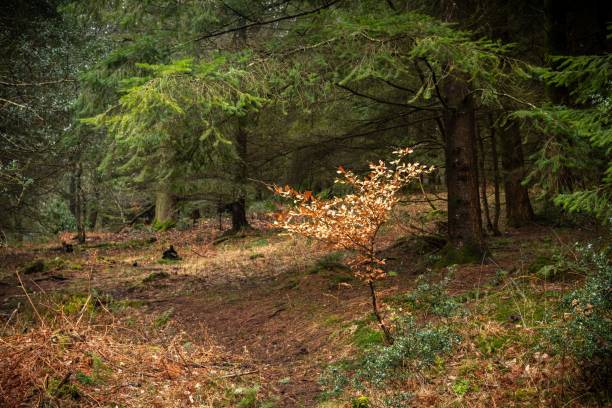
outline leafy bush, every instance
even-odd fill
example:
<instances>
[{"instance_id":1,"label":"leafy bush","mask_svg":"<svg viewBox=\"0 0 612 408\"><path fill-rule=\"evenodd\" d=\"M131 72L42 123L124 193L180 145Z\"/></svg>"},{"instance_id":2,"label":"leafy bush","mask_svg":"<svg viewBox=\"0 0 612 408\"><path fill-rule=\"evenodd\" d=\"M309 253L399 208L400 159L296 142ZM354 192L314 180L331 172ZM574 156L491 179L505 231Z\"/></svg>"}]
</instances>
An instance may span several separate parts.
<instances>
[{"instance_id":1,"label":"leafy bush","mask_svg":"<svg viewBox=\"0 0 612 408\"><path fill-rule=\"evenodd\" d=\"M416 309L420 309L434 314L440 316L448 317L454 314L459 306L454 298L449 296L446 289L450 281L450 276L447 276L438 283L433 283L428 280L422 275L417 278L417 287L412 291L404 296L404 301Z\"/></svg>"},{"instance_id":2,"label":"leafy bush","mask_svg":"<svg viewBox=\"0 0 612 408\"><path fill-rule=\"evenodd\" d=\"M412 318L404 318L398 324L394 343L388 347L382 346L374 348L364 356L361 366L356 372L353 379L358 386L365 382L381 385L390 380L403 377L413 371L419 371L435 363L438 355L448 353L459 339L448 327L436 327L429 325L419 329Z\"/></svg>"},{"instance_id":3,"label":"leafy bush","mask_svg":"<svg viewBox=\"0 0 612 408\"><path fill-rule=\"evenodd\" d=\"M576 274L577 273L583 274L588 272L588 267L584 262L576 261L571 254L557 247L550 256L541 255L536 257L534 261L530 264L528 269L530 273L533 273L540 278L550 281L558 280L566 276L570 273ZM580 251L580 247L576 247L577 251Z\"/></svg>"},{"instance_id":4,"label":"leafy bush","mask_svg":"<svg viewBox=\"0 0 612 408\"><path fill-rule=\"evenodd\" d=\"M565 297L561 305L562 317L547 331L557 352L572 355L583 368L588 368L590 373L597 373L603 378L607 378L612 362L612 353L610 349L612 342L612 266L609 259L609 250L594 251L591 245L577 248L581 254L580 263L584 269L589 270L584 286L572 292Z\"/></svg>"},{"instance_id":5,"label":"leafy bush","mask_svg":"<svg viewBox=\"0 0 612 408\"><path fill-rule=\"evenodd\" d=\"M459 337L447 327L436 327L429 325L419 328L412 318L404 318L396 322L395 336L393 344L388 346L377 345L367 350L361 358L351 362L328 366L321 378L321 383L325 390L324 396L328 397L340 395L345 388L350 385L357 389L363 389L370 385L380 387L393 380L405 378L412 373L425 369L439 361L440 355L450 352L454 345L458 343ZM403 400L410 397L405 395L400 398Z\"/></svg>"},{"instance_id":6,"label":"leafy bush","mask_svg":"<svg viewBox=\"0 0 612 408\"><path fill-rule=\"evenodd\" d=\"M56 234L62 231L76 230L76 221L73 215L70 211L65 201L58 199L54 199L49 202L43 204L42 213L43 223L52 233Z\"/></svg>"}]
</instances>

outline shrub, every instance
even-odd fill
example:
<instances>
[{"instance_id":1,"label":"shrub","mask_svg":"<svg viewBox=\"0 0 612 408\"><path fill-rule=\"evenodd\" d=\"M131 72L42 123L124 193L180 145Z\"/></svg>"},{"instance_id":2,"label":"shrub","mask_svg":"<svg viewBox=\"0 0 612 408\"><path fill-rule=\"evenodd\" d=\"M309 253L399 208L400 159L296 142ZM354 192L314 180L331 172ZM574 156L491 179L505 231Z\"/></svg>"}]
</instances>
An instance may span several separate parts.
<instances>
[{"instance_id":1,"label":"shrub","mask_svg":"<svg viewBox=\"0 0 612 408\"><path fill-rule=\"evenodd\" d=\"M354 275L369 286L372 300L373 311L383 332L387 343L392 343L393 339L379 310L376 293L375 282L388 277L384 270L385 260L378 257L379 233L390 216L393 209L399 200L399 192L407 185L432 169L417 163L407 163L402 160L413 151L409 148L404 148L393 152L396 158L388 164L382 161L369 164L369 173L363 177L341 167L336 172L341 175L334 182L351 188L349 193L329 199L322 199L314 195L311 191L299 192L289 186L273 188L276 194L292 201L293 207L284 214L279 214L276 223L290 232L323 242L335 249L353 251L354 255L348 263Z\"/></svg>"},{"instance_id":2,"label":"shrub","mask_svg":"<svg viewBox=\"0 0 612 408\"><path fill-rule=\"evenodd\" d=\"M48 226L52 233L56 234L62 231L68 231L76 229L76 221L68 206L64 200L58 199L54 199L49 202L43 204L42 215L44 221L43 225Z\"/></svg>"},{"instance_id":3,"label":"shrub","mask_svg":"<svg viewBox=\"0 0 612 408\"><path fill-rule=\"evenodd\" d=\"M417 277L417 287L411 292L404 297L404 300L416 309L421 309L426 312L430 312L436 315L447 317L455 313L458 307L457 302L451 297L447 293L446 289L450 281L450 276L447 276L438 283L434 283L427 281L423 275Z\"/></svg>"},{"instance_id":4,"label":"shrub","mask_svg":"<svg viewBox=\"0 0 612 408\"><path fill-rule=\"evenodd\" d=\"M447 327L436 327L429 325L419 329L412 318L405 318L398 321L394 343L389 346L381 346L374 348L364 356L361 366L356 372L354 378L355 384L359 386L364 382L381 385L390 380L403 377L415 371L419 371L434 364L438 356L449 352L460 338Z\"/></svg>"},{"instance_id":5,"label":"shrub","mask_svg":"<svg viewBox=\"0 0 612 408\"><path fill-rule=\"evenodd\" d=\"M551 339L554 349L558 352L571 355L582 368L587 370L594 380L597 375L606 382L609 377L612 360L612 353L610 349L612 342L612 268L609 259L609 251L594 251L591 245L577 248L581 255L579 263L585 270L589 270L585 283L582 287L566 295L561 305L561 316L547 332Z\"/></svg>"},{"instance_id":6,"label":"shrub","mask_svg":"<svg viewBox=\"0 0 612 408\"><path fill-rule=\"evenodd\" d=\"M394 341L390 346L375 345L366 351L362 357L353 361L329 366L324 372L320 381L325 390L324 397L339 396L345 388L350 385L357 389L362 389L372 386L381 387L393 380L400 380L439 362L441 355L448 353L459 340L459 336L446 327L437 327L430 325L419 327L412 318L403 318L396 322ZM410 399L409 395L404 395L391 399L396 401Z\"/></svg>"}]
</instances>

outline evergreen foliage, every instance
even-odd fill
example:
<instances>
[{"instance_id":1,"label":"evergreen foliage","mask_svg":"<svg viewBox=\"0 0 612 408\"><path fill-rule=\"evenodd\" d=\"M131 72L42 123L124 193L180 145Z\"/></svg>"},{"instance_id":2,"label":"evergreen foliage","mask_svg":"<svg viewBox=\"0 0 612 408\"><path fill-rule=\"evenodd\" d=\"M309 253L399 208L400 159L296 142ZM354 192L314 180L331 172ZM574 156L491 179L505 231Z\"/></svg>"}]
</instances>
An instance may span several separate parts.
<instances>
[{"instance_id":1,"label":"evergreen foliage","mask_svg":"<svg viewBox=\"0 0 612 408\"><path fill-rule=\"evenodd\" d=\"M542 148L533 155L534 167L525 182L538 185L546 196L551 197L555 203L570 212L591 214L604 223L610 223L612 219L612 151L612 134L611 123L612 111L610 77L610 68L612 64L612 56L608 55L562 56L554 57L555 69L538 67L533 69L533 73L550 87L565 88L569 97L563 105L545 104L528 111L515 112L515 116L530 120L539 132L549 135Z\"/></svg>"}]
</instances>

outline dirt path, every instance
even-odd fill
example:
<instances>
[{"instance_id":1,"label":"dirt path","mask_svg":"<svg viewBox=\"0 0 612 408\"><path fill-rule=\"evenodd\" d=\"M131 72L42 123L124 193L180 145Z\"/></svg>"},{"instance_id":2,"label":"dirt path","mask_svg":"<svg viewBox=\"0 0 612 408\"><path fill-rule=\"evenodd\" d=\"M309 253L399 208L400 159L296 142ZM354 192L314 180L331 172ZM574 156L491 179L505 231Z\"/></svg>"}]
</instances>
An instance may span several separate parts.
<instances>
[{"instance_id":1,"label":"dirt path","mask_svg":"<svg viewBox=\"0 0 612 408\"><path fill-rule=\"evenodd\" d=\"M136 248L126 247L125 240L109 245L97 243L94 247L71 254L60 254L52 246L6 254L0 284L1 310L8 315L17 303L26 301L13 272L36 259L59 263L63 267L33 274L21 274L29 293L63 291L83 293L89 284L89 271L93 271L91 285L102 293L108 293L117 301L136 301L143 305L139 313L154 315L169 313L176 330L184 330L192 339L211 339L243 365L240 369L246 380L261 386L260 392L263 398L276 401L278 407L314 407L321 390L318 382L322 369L329 360L338 358L339 349L346 349L346 340L333 334L338 331L338 321L350 321L361 314L367 315L369 308L367 290L357 282L335 287L325 275L309 273L308 269L321 254L288 242L286 238L272 238L264 243L261 238L254 238L245 243L218 248L207 246L206 257L191 255L186 247L180 246L178 251L185 255L181 262L167 265L158 263L159 253L167 243L162 241ZM159 279L146 283L147 277L160 272L165 274ZM66 280L55 280L51 276L62 276Z\"/></svg>"},{"instance_id":2,"label":"dirt path","mask_svg":"<svg viewBox=\"0 0 612 408\"><path fill-rule=\"evenodd\" d=\"M157 312L172 309L174 319L185 330L197 338L199 333L211 337L233 355L250 362L242 370L258 378L264 392L279 399L277 406L288 407L313 407L321 390L318 383L322 367L330 360L337 357L332 336L334 328L326 324L329 317L345 314L353 316L361 309L367 313L367 292L359 286L337 290L330 290L325 279L315 276L303 276L296 285L295 276L285 275L273 280L262 280L238 289L230 282L224 285L196 290L197 295L182 296L155 303L150 311Z\"/></svg>"}]
</instances>

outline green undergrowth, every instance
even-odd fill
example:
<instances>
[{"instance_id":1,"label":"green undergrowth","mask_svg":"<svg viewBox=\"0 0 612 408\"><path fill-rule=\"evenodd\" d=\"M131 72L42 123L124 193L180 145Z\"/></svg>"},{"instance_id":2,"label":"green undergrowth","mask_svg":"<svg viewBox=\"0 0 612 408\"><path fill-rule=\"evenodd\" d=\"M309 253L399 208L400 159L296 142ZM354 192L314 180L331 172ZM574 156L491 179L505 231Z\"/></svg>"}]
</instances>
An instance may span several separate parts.
<instances>
[{"instance_id":1,"label":"green undergrowth","mask_svg":"<svg viewBox=\"0 0 612 408\"><path fill-rule=\"evenodd\" d=\"M413 319L409 317L404 317L395 321L394 330L394 341L392 345L382 345L382 334L374 335L371 329L358 329L353 338L354 342L363 346L358 356L354 358L337 362L327 367L321 377L320 382L324 389L322 399L328 399L340 396L347 390L366 390L371 386L379 387L388 386L406 379L410 376L420 373L426 368L436 364L438 360L451 351L459 341L459 336L449 327L419 324Z\"/></svg>"},{"instance_id":2,"label":"green undergrowth","mask_svg":"<svg viewBox=\"0 0 612 408\"><path fill-rule=\"evenodd\" d=\"M344 252L336 251L327 254L320 258L308 269L308 273L312 275L318 275L328 280L328 288L331 290L335 290L342 284L347 284L351 285L356 283L356 279L350 270L350 268L343 262L346 256Z\"/></svg>"},{"instance_id":3,"label":"green undergrowth","mask_svg":"<svg viewBox=\"0 0 612 408\"><path fill-rule=\"evenodd\" d=\"M349 268L343 261L345 257L345 252L336 251L335 252L331 252L318 259L310 268L309 271L310 274L317 274L323 272L348 272Z\"/></svg>"},{"instance_id":4,"label":"green undergrowth","mask_svg":"<svg viewBox=\"0 0 612 408\"><path fill-rule=\"evenodd\" d=\"M458 301L448 294L448 286L451 281L455 266L447 267L447 274L441 279L437 279L435 275L419 275L415 281L416 287L406 292L387 297L385 300L398 307L406 308L413 311L419 311L426 315L432 314L438 316L449 317L459 312L460 305Z\"/></svg>"},{"instance_id":5,"label":"green undergrowth","mask_svg":"<svg viewBox=\"0 0 612 408\"><path fill-rule=\"evenodd\" d=\"M85 244L81 247L92 249L116 249L120 250L125 249L139 249L148 247L153 244L157 242L157 238L153 237L149 237L147 238L131 239L124 241L114 241Z\"/></svg>"},{"instance_id":6,"label":"green undergrowth","mask_svg":"<svg viewBox=\"0 0 612 408\"><path fill-rule=\"evenodd\" d=\"M82 264L59 257L53 257L55 258L41 259L36 259L28 263L22 267L21 272L25 274L32 274L36 273L45 272L65 270L80 270L83 268Z\"/></svg>"},{"instance_id":7,"label":"green undergrowth","mask_svg":"<svg viewBox=\"0 0 612 408\"><path fill-rule=\"evenodd\" d=\"M459 249L454 247L453 245L448 244L439 251L430 257L432 267L437 268L442 268L454 265L481 263L483 261L484 257L482 250L473 246L467 245Z\"/></svg>"},{"instance_id":8,"label":"green undergrowth","mask_svg":"<svg viewBox=\"0 0 612 408\"><path fill-rule=\"evenodd\" d=\"M231 407L240 408L274 408L278 407L278 398L268 398L262 395L260 386L256 384L249 386L238 386L228 390L227 394Z\"/></svg>"},{"instance_id":9,"label":"green undergrowth","mask_svg":"<svg viewBox=\"0 0 612 408\"><path fill-rule=\"evenodd\" d=\"M168 231L176 226L176 222L173 220L169 220L163 221L155 220L152 225L153 230L160 232Z\"/></svg>"},{"instance_id":10,"label":"green undergrowth","mask_svg":"<svg viewBox=\"0 0 612 408\"><path fill-rule=\"evenodd\" d=\"M36 293L30 293L29 296L36 308L35 312L30 303L22 304L18 304L16 299L7 302L6 306L14 310L19 310L19 321L24 327L28 327L37 324L39 320L38 315L46 319L54 320L60 314L71 316L76 316L82 314L89 318L94 318L97 314L106 312L117 313L130 308L139 308L144 306L144 302L140 300L124 299L116 299L111 295L98 290L94 288L91 293L71 290L57 290L53 292L44 293L40 292Z\"/></svg>"},{"instance_id":11,"label":"green undergrowth","mask_svg":"<svg viewBox=\"0 0 612 408\"><path fill-rule=\"evenodd\" d=\"M142 281L144 283L150 283L158 281L164 279L168 278L170 276L167 272L161 271L157 271L151 273L145 277Z\"/></svg>"},{"instance_id":12,"label":"green undergrowth","mask_svg":"<svg viewBox=\"0 0 612 408\"><path fill-rule=\"evenodd\" d=\"M522 369L551 370L546 382L528 382L516 377L498 395L505 404L517 404L521 406L540 406L544 401L555 406L584 403L588 406L606 406L612 401L607 385L610 377L612 333L612 271L609 251L588 244L557 248L547 251L537 246L511 266L502 267L472 288L451 291L457 267L452 266L444 271L431 271L416 278L413 289L384 298L388 323L396 319L394 334L395 342L390 346L383 345L382 336L372 320L355 321L350 342L357 350L353 357L337 361L325 369L320 379L323 389L320 407L343 407L362 406L387 408L419 406L412 389L404 389L416 375L424 384L444 383L432 389L447 406L465 406L488 392L486 376L511 379L514 365ZM346 339L347 328L331 316L329 325L340 327L331 337L337 339ZM571 368L554 369L563 362L571 362ZM453 357L453 350L462 349L460 360ZM546 266L556 269L552 275L543 273Z\"/></svg>"},{"instance_id":13,"label":"green undergrowth","mask_svg":"<svg viewBox=\"0 0 612 408\"><path fill-rule=\"evenodd\" d=\"M156 263L162 265L172 265L180 263L181 260L179 259L162 259L164 258L157 260Z\"/></svg>"}]
</instances>

